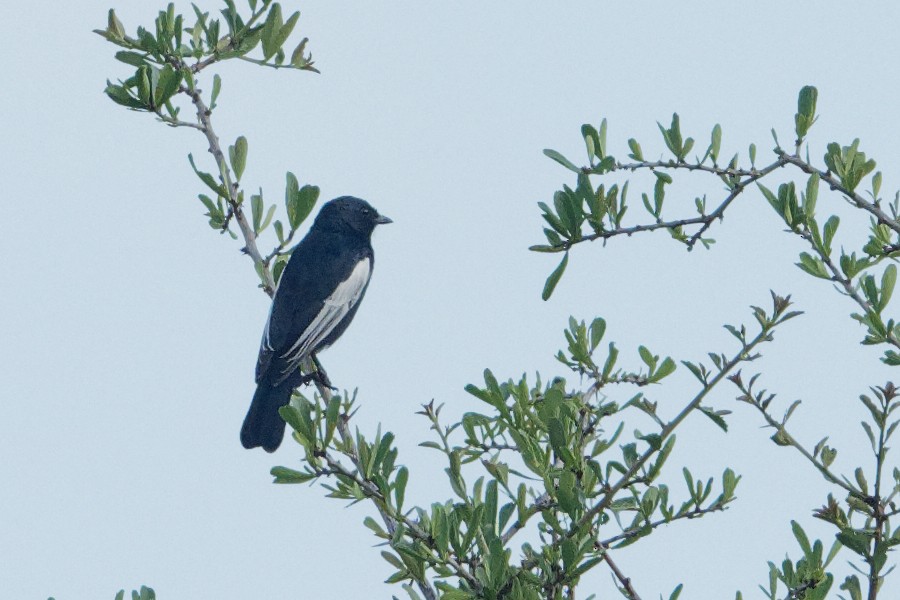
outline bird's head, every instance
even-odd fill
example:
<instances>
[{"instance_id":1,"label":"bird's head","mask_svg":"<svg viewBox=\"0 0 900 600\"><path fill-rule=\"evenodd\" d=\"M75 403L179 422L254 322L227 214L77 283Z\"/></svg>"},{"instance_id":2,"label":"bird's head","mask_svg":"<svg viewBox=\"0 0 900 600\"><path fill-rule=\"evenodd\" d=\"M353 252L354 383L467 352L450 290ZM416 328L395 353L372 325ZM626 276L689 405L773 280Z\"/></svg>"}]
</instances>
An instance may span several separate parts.
<instances>
[{"instance_id":1,"label":"bird's head","mask_svg":"<svg viewBox=\"0 0 900 600\"><path fill-rule=\"evenodd\" d=\"M314 227L321 230L345 233L355 233L359 235L370 236L376 225L391 223L391 219L382 215L366 201L350 196L344 196L332 200L324 204L315 220Z\"/></svg>"}]
</instances>

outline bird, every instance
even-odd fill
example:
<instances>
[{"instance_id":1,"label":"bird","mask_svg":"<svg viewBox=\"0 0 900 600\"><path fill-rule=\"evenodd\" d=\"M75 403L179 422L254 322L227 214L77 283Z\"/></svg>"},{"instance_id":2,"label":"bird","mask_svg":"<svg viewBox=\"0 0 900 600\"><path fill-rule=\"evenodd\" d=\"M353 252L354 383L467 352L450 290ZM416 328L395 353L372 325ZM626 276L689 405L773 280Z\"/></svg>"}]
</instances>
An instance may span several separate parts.
<instances>
[{"instance_id":1,"label":"bird","mask_svg":"<svg viewBox=\"0 0 900 600\"><path fill-rule=\"evenodd\" d=\"M270 453L280 447L286 424L277 411L289 402L294 389L314 379L330 387L330 383L315 356L330 346L343 334L354 317L367 290L374 264L371 236L376 226L391 223L391 219L382 215L366 201L352 196L341 196L324 204L306 235L293 249L275 291L268 319L263 332L255 373L257 387L240 433L241 444L248 449L259 447ZM305 376L301 368L310 359L318 368L317 372Z\"/></svg>"}]
</instances>

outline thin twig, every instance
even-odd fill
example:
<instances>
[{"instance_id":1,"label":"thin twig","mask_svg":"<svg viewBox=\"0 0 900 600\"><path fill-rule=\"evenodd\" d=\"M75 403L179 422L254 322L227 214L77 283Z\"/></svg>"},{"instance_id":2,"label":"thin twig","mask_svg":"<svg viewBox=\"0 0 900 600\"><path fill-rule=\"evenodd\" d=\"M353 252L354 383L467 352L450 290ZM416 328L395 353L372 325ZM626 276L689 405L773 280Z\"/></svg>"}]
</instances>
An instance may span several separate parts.
<instances>
[{"instance_id":1,"label":"thin twig","mask_svg":"<svg viewBox=\"0 0 900 600\"><path fill-rule=\"evenodd\" d=\"M681 162L665 162L661 161L620 164L615 168L634 171L643 168L653 170L676 169L699 170L713 173L722 177L746 177L734 186L729 194L714 211L696 217L638 225L610 230L603 230L583 236L577 240L568 240L556 247L562 250L567 250L579 243L601 239L605 240L622 235L630 236L636 233L665 229L669 230L690 225L700 225L700 227L685 243L688 249L692 249L710 227L714 221L723 219L725 211L736 198L751 184L786 164L787 160L780 158L761 170L725 169Z\"/></svg>"},{"instance_id":2,"label":"thin twig","mask_svg":"<svg viewBox=\"0 0 900 600\"><path fill-rule=\"evenodd\" d=\"M715 165L711 166L700 163L677 162L673 160L668 161L641 161L633 163L617 163L612 170L627 170L634 171L645 168L650 170L661 169L683 169L691 171L702 171L711 173L719 176L736 177L749 177L759 172L755 169L751 170L732 168L721 168ZM583 169L584 172L591 173L590 169Z\"/></svg>"},{"instance_id":3,"label":"thin twig","mask_svg":"<svg viewBox=\"0 0 900 600\"><path fill-rule=\"evenodd\" d=\"M228 194L227 200L233 212L245 243L243 250L253 261L264 279L264 290L270 296L274 296L275 284L272 275L258 249L256 242L256 234L244 215L241 205L238 199L238 186L232 183L229 169L217 135L212 126L210 118L211 112L202 98L199 90L183 88L184 92L190 97L196 109L198 120L208 141L210 152L213 156L219 168L221 180Z\"/></svg>"},{"instance_id":4,"label":"thin twig","mask_svg":"<svg viewBox=\"0 0 900 600\"><path fill-rule=\"evenodd\" d=\"M780 435L784 442L791 446L807 459L823 476L826 480L844 489L848 494L861 500L865 500L866 496L842 480L836 475L823 463L819 461L786 430L783 423L775 419L763 406L756 402L752 394L752 390L745 388L738 377L728 378L737 385L745 395L737 399L746 402L759 410L768 425L776 430Z\"/></svg>"},{"instance_id":5,"label":"thin twig","mask_svg":"<svg viewBox=\"0 0 900 600\"><path fill-rule=\"evenodd\" d=\"M285 254L284 250L291 242L297 230L292 228L289 232L283 243L281 243L277 246L266 256L264 261L266 265L270 264L272 259L278 256Z\"/></svg>"},{"instance_id":6,"label":"thin twig","mask_svg":"<svg viewBox=\"0 0 900 600\"><path fill-rule=\"evenodd\" d=\"M660 430L659 448L660 447L688 415L698 408L706 397L738 364L751 358L753 349L758 345L771 339L771 330L778 322L773 320L772 325L763 328L755 338L742 346L741 350L725 363L719 371L687 405L670 421ZM584 515L567 530L553 545L558 545L575 536L577 532L589 525L597 515L608 509L618 492L626 487L644 466L658 451L655 447L651 447L638 457L631 466L616 483L610 485L604 492L603 498L595 505L585 511ZM524 570L534 567L534 561L526 560L521 563ZM781 315L777 313L772 317L776 318Z\"/></svg>"},{"instance_id":7,"label":"thin twig","mask_svg":"<svg viewBox=\"0 0 900 600\"><path fill-rule=\"evenodd\" d=\"M696 508L683 514L673 516L669 519L660 519L652 522L639 528L626 530L619 534L606 539L597 544L604 548L616 542L632 538L642 533L649 526L650 529L654 529L660 526L668 524L677 520L699 518L707 514L727 510L729 507L719 504L715 504L706 508Z\"/></svg>"},{"instance_id":8,"label":"thin twig","mask_svg":"<svg viewBox=\"0 0 900 600\"><path fill-rule=\"evenodd\" d=\"M608 551L604 551L602 555L603 560L607 563L613 573L620 583L623 590L631 600L642 600L632 585L631 579L622 572L611 558Z\"/></svg>"},{"instance_id":9,"label":"thin twig","mask_svg":"<svg viewBox=\"0 0 900 600\"><path fill-rule=\"evenodd\" d=\"M202 124L184 121L158 113L157 114L159 120L172 127L187 127L196 129L203 132L204 128Z\"/></svg>"},{"instance_id":10,"label":"thin twig","mask_svg":"<svg viewBox=\"0 0 900 600\"><path fill-rule=\"evenodd\" d=\"M317 69L313 67L311 62L307 66L301 67L297 67L290 64L280 64L272 63L261 60L251 58L244 56L240 56L239 59L248 62L261 66L277 69L283 69L281 68L311 71L317 73L321 72Z\"/></svg>"}]
</instances>

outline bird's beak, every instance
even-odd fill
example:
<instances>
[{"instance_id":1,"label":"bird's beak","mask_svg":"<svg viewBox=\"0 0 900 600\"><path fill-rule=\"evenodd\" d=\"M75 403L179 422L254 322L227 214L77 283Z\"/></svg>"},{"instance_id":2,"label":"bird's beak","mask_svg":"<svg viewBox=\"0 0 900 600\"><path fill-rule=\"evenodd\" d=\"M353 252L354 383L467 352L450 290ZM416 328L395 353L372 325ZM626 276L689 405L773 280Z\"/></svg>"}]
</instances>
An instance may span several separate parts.
<instances>
[{"instance_id":1,"label":"bird's beak","mask_svg":"<svg viewBox=\"0 0 900 600\"><path fill-rule=\"evenodd\" d=\"M380 215L376 218L375 223L380 225L383 224L388 224L393 223L392 219L382 215Z\"/></svg>"}]
</instances>

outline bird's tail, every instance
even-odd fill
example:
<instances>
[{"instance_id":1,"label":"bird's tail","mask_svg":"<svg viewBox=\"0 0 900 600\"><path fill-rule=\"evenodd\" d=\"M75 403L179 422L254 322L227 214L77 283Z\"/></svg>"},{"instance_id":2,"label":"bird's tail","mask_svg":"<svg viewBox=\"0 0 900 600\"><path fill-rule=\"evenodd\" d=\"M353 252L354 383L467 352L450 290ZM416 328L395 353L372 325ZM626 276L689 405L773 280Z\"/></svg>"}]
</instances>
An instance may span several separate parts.
<instances>
[{"instance_id":1,"label":"bird's tail","mask_svg":"<svg viewBox=\"0 0 900 600\"><path fill-rule=\"evenodd\" d=\"M242 445L247 449L261 447L268 452L274 452L279 446L283 438L286 424L278 412L279 408L286 405L290 400L293 387L293 382L289 380L273 386L264 378L259 384L253 397L251 405L243 423L240 435Z\"/></svg>"}]
</instances>

